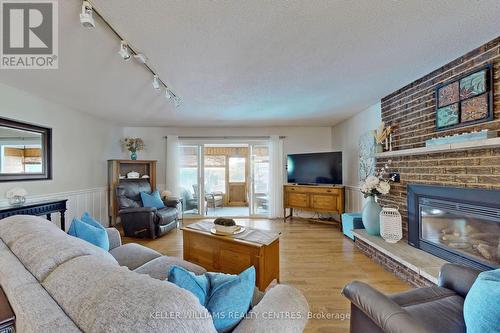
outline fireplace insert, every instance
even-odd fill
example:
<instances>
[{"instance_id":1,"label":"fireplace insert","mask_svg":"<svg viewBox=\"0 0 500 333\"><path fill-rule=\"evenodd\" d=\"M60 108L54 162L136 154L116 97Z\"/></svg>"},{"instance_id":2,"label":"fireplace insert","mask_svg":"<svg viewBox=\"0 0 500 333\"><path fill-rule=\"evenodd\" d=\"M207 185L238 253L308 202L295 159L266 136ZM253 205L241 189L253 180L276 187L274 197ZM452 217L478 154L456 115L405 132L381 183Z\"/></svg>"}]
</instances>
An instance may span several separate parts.
<instances>
[{"instance_id":1,"label":"fireplace insert","mask_svg":"<svg viewBox=\"0 0 500 333\"><path fill-rule=\"evenodd\" d=\"M409 219L408 228L408 244L428 252L449 261L463 264L484 270L493 269L500 267L500 191L420 185L408 185L407 191L408 215Z\"/></svg>"}]
</instances>

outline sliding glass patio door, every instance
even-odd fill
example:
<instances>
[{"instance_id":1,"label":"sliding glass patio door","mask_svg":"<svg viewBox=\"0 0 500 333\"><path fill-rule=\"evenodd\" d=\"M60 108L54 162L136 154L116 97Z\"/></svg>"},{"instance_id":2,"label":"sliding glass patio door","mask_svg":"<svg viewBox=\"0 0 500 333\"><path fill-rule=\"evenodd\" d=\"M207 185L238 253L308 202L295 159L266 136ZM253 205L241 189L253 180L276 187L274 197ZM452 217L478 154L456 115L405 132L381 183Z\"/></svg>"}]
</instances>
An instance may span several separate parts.
<instances>
[{"instance_id":1,"label":"sliding glass patio door","mask_svg":"<svg viewBox=\"0 0 500 333\"><path fill-rule=\"evenodd\" d=\"M249 152L250 154L250 180L249 193L250 203L249 207L251 216L267 216L269 213L270 188L269 187L270 168L269 151L269 144L251 144Z\"/></svg>"},{"instance_id":2,"label":"sliding glass patio door","mask_svg":"<svg viewBox=\"0 0 500 333\"><path fill-rule=\"evenodd\" d=\"M184 217L261 217L268 216L270 203L269 188L270 167L269 144L265 142L253 143L249 142L245 143L224 142L210 143L199 143L181 142L179 146L180 155L179 174L180 196L182 201Z\"/></svg>"},{"instance_id":3,"label":"sliding glass patio door","mask_svg":"<svg viewBox=\"0 0 500 333\"><path fill-rule=\"evenodd\" d=\"M179 167L179 176L180 196L182 203L182 207L184 216L202 216L204 209L204 203L201 199L201 175L202 165L201 161L202 145L196 144L181 144L179 147L179 155L180 160Z\"/></svg>"}]
</instances>

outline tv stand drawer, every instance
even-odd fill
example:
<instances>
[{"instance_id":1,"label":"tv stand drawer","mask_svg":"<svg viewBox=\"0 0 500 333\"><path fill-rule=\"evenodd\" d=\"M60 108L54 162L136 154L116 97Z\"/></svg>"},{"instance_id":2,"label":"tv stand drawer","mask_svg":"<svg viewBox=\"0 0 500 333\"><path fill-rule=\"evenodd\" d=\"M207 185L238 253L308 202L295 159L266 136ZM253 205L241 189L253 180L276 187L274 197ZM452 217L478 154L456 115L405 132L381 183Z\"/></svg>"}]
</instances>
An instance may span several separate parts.
<instances>
[{"instance_id":1,"label":"tv stand drawer","mask_svg":"<svg viewBox=\"0 0 500 333\"><path fill-rule=\"evenodd\" d=\"M317 193L334 194L338 195L342 193L343 192L343 188L336 187L316 186L312 186L308 185L304 186L298 185L285 185L285 192L292 193Z\"/></svg>"},{"instance_id":2,"label":"tv stand drawer","mask_svg":"<svg viewBox=\"0 0 500 333\"><path fill-rule=\"evenodd\" d=\"M287 196L287 204L290 206L296 207L307 208L309 205L309 199L307 194L301 193L289 193Z\"/></svg>"}]
</instances>

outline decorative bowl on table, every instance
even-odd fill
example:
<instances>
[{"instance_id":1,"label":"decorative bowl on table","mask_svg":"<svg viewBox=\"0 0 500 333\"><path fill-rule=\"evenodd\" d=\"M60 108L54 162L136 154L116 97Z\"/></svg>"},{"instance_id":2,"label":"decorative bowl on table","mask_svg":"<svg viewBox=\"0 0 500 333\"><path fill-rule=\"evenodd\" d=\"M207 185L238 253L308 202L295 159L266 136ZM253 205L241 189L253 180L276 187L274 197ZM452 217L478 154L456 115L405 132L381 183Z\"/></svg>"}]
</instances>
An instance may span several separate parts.
<instances>
[{"instance_id":1,"label":"decorative bowl on table","mask_svg":"<svg viewBox=\"0 0 500 333\"><path fill-rule=\"evenodd\" d=\"M214 228L218 233L225 234L233 234L238 230L240 229L240 226L236 225L236 222L232 219L222 218L218 218L214 220Z\"/></svg>"}]
</instances>

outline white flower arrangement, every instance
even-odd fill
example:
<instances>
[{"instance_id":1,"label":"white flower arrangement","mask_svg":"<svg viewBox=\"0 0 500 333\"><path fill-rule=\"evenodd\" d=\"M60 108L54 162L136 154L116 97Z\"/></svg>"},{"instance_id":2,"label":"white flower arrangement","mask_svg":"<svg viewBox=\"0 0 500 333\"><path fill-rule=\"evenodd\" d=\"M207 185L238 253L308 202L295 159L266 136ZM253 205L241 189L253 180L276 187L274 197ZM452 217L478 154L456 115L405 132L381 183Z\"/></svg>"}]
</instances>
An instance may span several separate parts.
<instances>
[{"instance_id":1,"label":"white flower arrangement","mask_svg":"<svg viewBox=\"0 0 500 333\"><path fill-rule=\"evenodd\" d=\"M18 187L14 188L13 188L6 192L6 196L9 201L9 204L13 205L18 204L23 204L26 200L27 191L23 188Z\"/></svg>"},{"instance_id":2,"label":"white flower arrangement","mask_svg":"<svg viewBox=\"0 0 500 333\"><path fill-rule=\"evenodd\" d=\"M23 188L17 187L15 188L13 188L6 192L6 195L7 199L11 199L15 197L24 197L27 195L27 191Z\"/></svg>"},{"instance_id":3,"label":"white flower arrangement","mask_svg":"<svg viewBox=\"0 0 500 333\"><path fill-rule=\"evenodd\" d=\"M360 185L360 189L364 196L366 198L370 196L378 196L385 195L389 193L391 188L390 181L394 179L385 177L387 165L381 169L375 172L375 175L368 176Z\"/></svg>"}]
</instances>

